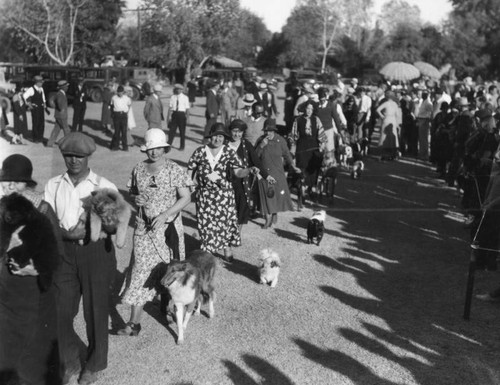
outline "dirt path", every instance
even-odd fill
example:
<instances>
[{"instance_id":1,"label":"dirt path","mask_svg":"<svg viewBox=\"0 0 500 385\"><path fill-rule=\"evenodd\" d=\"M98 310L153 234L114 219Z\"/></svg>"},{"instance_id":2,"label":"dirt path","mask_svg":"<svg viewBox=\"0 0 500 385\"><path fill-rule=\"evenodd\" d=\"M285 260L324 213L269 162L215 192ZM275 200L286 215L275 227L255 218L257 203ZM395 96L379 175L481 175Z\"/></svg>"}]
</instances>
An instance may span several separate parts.
<instances>
[{"instance_id":1,"label":"dirt path","mask_svg":"<svg viewBox=\"0 0 500 385\"><path fill-rule=\"evenodd\" d=\"M302 211L280 214L278 226L268 230L261 229L262 218L250 223L243 230L243 246L236 251L236 262L232 265L221 265L217 273L217 291L216 316L211 321L204 316L192 318L187 330L185 346L175 346L176 325L164 321L156 303L148 305L141 333L137 338L110 335L109 367L100 378L99 384L201 384L273 385L304 384L464 384L500 384L498 353L500 344L498 321L500 306L473 302L471 322L466 322L461 319L469 251L466 232L457 208L458 199L454 190L446 188L436 180L429 165L407 160L384 163L368 157L362 180L353 180L345 173L340 174L334 206L327 208L326 233L320 247L306 244L305 227L314 207L308 206ZM108 151L109 138L97 129L101 105L89 104L85 131L96 139L98 150L90 161L91 167L114 182L124 191L132 167L145 157L134 147L129 153ZM26 154L35 162L35 177L41 188L48 178L64 170L59 151L32 144L14 147L0 142L0 159L16 151ZM258 284L256 276L257 253L263 247L271 247L279 252L284 262L278 286L273 289ZM199 145L204 122L201 99L193 114L185 152L172 149L170 157L184 166L193 150ZM184 216L189 250L198 247L194 207L192 203ZM483 291L498 284L498 272L477 274L477 291ZM130 259L131 238L124 250L118 253L117 283L121 281ZM116 324L128 319L128 307L118 304L112 318ZM139 126L143 128L142 101L133 105ZM84 337L84 325L81 314L75 323ZM135 130L137 136L143 136L144 128ZM49 135L52 124L47 124Z\"/></svg>"}]
</instances>

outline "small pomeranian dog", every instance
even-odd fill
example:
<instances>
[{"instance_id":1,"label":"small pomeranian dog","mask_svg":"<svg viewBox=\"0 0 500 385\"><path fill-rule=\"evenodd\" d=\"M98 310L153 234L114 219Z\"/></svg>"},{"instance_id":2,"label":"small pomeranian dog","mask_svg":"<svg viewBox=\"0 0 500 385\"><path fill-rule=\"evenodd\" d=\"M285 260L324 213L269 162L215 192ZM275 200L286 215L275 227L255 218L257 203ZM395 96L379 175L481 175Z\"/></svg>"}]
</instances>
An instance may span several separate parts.
<instances>
[{"instance_id":1,"label":"small pomeranian dog","mask_svg":"<svg viewBox=\"0 0 500 385\"><path fill-rule=\"evenodd\" d=\"M92 241L96 241L101 238L105 238L109 234L116 235L116 244L118 248L122 248L125 243L129 220L131 216L131 207L119 192L108 188L104 188L93 191L89 197L83 199L83 207L85 210L80 220L85 222L88 214L90 221L90 236Z\"/></svg>"},{"instance_id":2,"label":"small pomeranian dog","mask_svg":"<svg viewBox=\"0 0 500 385\"><path fill-rule=\"evenodd\" d=\"M259 261L261 261L261 265L258 270L260 279L260 284L270 284L271 287L276 287L280 271L281 261L278 253L270 249L264 249L260 251Z\"/></svg>"},{"instance_id":3,"label":"small pomeranian dog","mask_svg":"<svg viewBox=\"0 0 500 385\"><path fill-rule=\"evenodd\" d=\"M334 151L327 151L324 155L318 178L317 189L321 196L325 196L332 199L334 198L335 191L335 187L337 182L338 169L337 168L337 160L336 162Z\"/></svg>"},{"instance_id":4,"label":"small pomeranian dog","mask_svg":"<svg viewBox=\"0 0 500 385\"><path fill-rule=\"evenodd\" d=\"M164 276L161 281L161 285L167 289L176 308L176 321L178 329L178 335L177 344L182 344L184 341L184 332L194 308L196 314L200 314L201 302L208 302L209 306L208 317L212 318L214 314L215 291L213 285L216 268L216 259L211 253L201 250L195 250L183 261L179 261L175 260L171 261Z\"/></svg>"},{"instance_id":5,"label":"small pomeranian dog","mask_svg":"<svg viewBox=\"0 0 500 385\"><path fill-rule=\"evenodd\" d=\"M326 217L326 213L324 210L320 210L313 213L313 214L308 223L307 230L307 240L308 244L313 243L315 237L318 246L319 246L324 234L324 222Z\"/></svg>"}]
</instances>

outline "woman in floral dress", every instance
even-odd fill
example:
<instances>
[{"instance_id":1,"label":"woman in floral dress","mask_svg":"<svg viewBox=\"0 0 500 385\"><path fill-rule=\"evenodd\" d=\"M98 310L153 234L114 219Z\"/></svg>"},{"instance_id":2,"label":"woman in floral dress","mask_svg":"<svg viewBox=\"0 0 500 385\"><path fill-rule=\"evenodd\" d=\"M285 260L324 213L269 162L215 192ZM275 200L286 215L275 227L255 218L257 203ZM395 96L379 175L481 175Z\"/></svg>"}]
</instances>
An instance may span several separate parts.
<instances>
[{"instance_id":1,"label":"woman in floral dress","mask_svg":"<svg viewBox=\"0 0 500 385\"><path fill-rule=\"evenodd\" d=\"M196 202L198 228L202 244L201 249L214 253L223 250L225 260L229 262L233 260L232 248L241 244L235 201L235 194L231 183L232 173L238 177L245 177L250 173L250 169L244 168L242 162L233 149L226 145L225 141L229 136L222 123L216 123L212 127L208 136L209 143L196 149L188 162L188 170L192 171L193 177L197 183Z\"/></svg>"},{"instance_id":2,"label":"woman in floral dress","mask_svg":"<svg viewBox=\"0 0 500 385\"><path fill-rule=\"evenodd\" d=\"M141 148L141 152L146 152L148 159L139 163L134 167L129 185L131 194L135 197L135 201L138 207L134 237L134 254L135 260L132 271L130 284L121 302L132 305L130 321L126 324L125 328L118 331L118 335L137 335L141 329L140 322L145 304L154 298L156 291L153 285L148 284L154 269L161 263L168 264L172 258L183 260L185 256L184 233L180 212L190 201L190 187L193 183L187 174L180 166L164 157L170 147L167 142L165 133L160 129L153 128L146 132L145 139L146 144ZM166 235L175 229L177 244L167 244Z\"/></svg>"}]
</instances>

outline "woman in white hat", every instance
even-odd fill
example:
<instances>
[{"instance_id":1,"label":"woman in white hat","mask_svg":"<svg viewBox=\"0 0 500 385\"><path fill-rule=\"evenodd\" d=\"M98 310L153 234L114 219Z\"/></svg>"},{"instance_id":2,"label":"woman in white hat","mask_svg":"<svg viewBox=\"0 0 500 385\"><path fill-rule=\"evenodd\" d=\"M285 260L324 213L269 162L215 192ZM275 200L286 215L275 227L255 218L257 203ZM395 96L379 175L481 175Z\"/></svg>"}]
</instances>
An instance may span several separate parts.
<instances>
[{"instance_id":1,"label":"woman in white hat","mask_svg":"<svg viewBox=\"0 0 500 385\"><path fill-rule=\"evenodd\" d=\"M153 286L147 284L153 270L163 263L167 264L173 259L183 260L185 256L184 233L180 212L190 201L190 187L193 183L186 172L177 164L165 156L171 147L167 142L165 133L161 129L153 128L147 131L145 135L145 145L141 146L141 151L146 153L147 159L139 163L134 167L128 186L138 208L134 238L134 254L135 260L131 275L131 282L124 295L122 302L132 306L130 319L125 328L118 331L119 335L137 336L141 329L140 321L143 313L143 306L157 294Z\"/></svg>"}]
</instances>

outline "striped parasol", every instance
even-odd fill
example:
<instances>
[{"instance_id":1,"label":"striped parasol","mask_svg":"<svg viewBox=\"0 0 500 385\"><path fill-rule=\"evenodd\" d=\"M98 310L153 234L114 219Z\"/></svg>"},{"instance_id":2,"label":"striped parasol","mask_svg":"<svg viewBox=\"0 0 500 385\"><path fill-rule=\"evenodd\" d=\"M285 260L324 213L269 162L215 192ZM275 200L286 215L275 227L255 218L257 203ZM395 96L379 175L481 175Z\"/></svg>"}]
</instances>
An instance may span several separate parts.
<instances>
[{"instance_id":1,"label":"striped parasol","mask_svg":"<svg viewBox=\"0 0 500 385\"><path fill-rule=\"evenodd\" d=\"M401 62L390 62L383 67L379 72L382 75L387 79L392 81L396 80L406 82L417 78L421 75L419 69L412 65L407 63Z\"/></svg>"},{"instance_id":2,"label":"striped parasol","mask_svg":"<svg viewBox=\"0 0 500 385\"><path fill-rule=\"evenodd\" d=\"M419 69L422 75L426 76L432 79L438 80L441 78L441 74L439 70L435 67L432 65L428 63L420 61L414 63L414 66Z\"/></svg>"}]
</instances>

